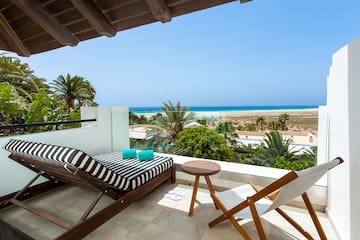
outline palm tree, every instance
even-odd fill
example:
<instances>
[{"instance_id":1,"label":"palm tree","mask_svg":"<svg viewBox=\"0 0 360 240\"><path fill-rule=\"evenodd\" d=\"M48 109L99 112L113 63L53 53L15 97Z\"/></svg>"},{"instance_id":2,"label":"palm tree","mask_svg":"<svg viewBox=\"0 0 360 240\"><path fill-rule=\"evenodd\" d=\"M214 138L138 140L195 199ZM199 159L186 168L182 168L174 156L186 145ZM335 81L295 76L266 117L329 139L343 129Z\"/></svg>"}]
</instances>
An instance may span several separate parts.
<instances>
[{"instance_id":1,"label":"palm tree","mask_svg":"<svg viewBox=\"0 0 360 240\"><path fill-rule=\"evenodd\" d=\"M75 100L79 101L78 102L79 106L86 106L95 104L94 99L96 92L94 88L89 81L82 77L78 76L71 77L68 73L65 78L62 74L51 84L55 92L59 94L60 98L64 100L68 106L68 107L73 109L75 106Z\"/></svg>"},{"instance_id":2,"label":"palm tree","mask_svg":"<svg viewBox=\"0 0 360 240\"><path fill-rule=\"evenodd\" d=\"M189 114L188 111L188 107L186 106L181 107L179 100L174 107L173 102L169 101L164 103L162 108L163 112L163 116L159 118L159 122L160 126L164 128L167 132L169 136L169 141L172 143L177 139L179 134L183 129L184 123L189 120L193 119L193 114Z\"/></svg>"},{"instance_id":3,"label":"palm tree","mask_svg":"<svg viewBox=\"0 0 360 240\"><path fill-rule=\"evenodd\" d=\"M311 146L310 149L306 149L304 152L304 157L308 160L310 160L316 162L317 160L317 146Z\"/></svg>"},{"instance_id":4,"label":"palm tree","mask_svg":"<svg viewBox=\"0 0 360 240\"><path fill-rule=\"evenodd\" d=\"M0 56L0 83L7 83L14 87L19 94L19 95L24 97L31 102L32 98L32 94L37 93L40 89L44 89L45 91L49 92L49 85L46 84L44 79L36 77L33 73L28 64L24 64L18 59L12 57Z\"/></svg>"},{"instance_id":5,"label":"palm tree","mask_svg":"<svg viewBox=\"0 0 360 240\"><path fill-rule=\"evenodd\" d=\"M266 137L264 140L264 147L265 153L268 157L275 158L281 156L285 158L287 160L293 160L297 151L293 151L290 147L291 139L284 139L282 135L277 131L272 131L268 133L266 133Z\"/></svg>"},{"instance_id":6,"label":"palm tree","mask_svg":"<svg viewBox=\"0 0 360 240\"><path fill-rule=\"evenodd\" d=\"M266 123L265 118L262 116L258 116L260 117L257 117L256 121L256 125L259 126L260 126L260 130L264 130L264 126Z\"/></svg>"},{"instance_id":7,"label":"palm tree","mask_svg":"<svg viewBox=\"0 0 360 240\"><path fill-rule=\"evenodd\" d=\"M223 136L230 144L235 145L236 145L236 141L234 138L238 137L237 132L236 134L235 129L231 122L227 121L223 122L222 122L217 125L216 130L217 132L222 134Z\"/></svg>"}]
</instances>

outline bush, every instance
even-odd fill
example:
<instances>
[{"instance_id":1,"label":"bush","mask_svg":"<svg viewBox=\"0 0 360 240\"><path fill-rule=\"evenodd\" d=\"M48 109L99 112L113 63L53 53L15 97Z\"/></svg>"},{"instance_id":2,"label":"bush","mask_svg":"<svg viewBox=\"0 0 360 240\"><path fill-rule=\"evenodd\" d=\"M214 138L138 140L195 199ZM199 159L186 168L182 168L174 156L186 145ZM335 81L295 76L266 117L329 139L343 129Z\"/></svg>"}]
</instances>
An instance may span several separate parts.
<instances>
[{"instance_id":1,"label":"bush","mask_svg":"<svg viewBox=\"0 0 360 240\"><path fill-rule=\"evenodd\" d=\"M204 126L200 126L193 128L188 128L182 131L179 136L175 143L176 148L183 150L183 155L202 158L221 160L231 160L234 156L234 152L232 148L228 147L226 141L216 130L208 128Z\"/></svg>"},{"instance_id":2,"label":"bush","mask_svg":"<svg viewBox=\"0 0 360 240\"><path fill-rule=\"evenodd\" d=\"M291 161L287 160L283 157L276 157L274 163L271 167L278 168L291 170L295 170L297 171L305 169L310 167L315 166L315 162L311 160L299 160Z\"/></svg>"}]
</instances>

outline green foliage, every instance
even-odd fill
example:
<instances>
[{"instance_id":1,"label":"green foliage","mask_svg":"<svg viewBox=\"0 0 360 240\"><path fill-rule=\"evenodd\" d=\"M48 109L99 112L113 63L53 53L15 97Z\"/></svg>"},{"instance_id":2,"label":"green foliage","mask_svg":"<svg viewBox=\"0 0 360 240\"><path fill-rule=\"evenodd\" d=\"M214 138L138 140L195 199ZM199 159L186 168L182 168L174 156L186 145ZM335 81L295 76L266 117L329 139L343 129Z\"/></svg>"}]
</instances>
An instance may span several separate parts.
<instances>
[{"instance_id":1,"label":"green foliage","mask_svg":"<svg viewBox=\"0 0 360 240\"><path fill-rule=\"evenodd\" d=\"M277 168L294 170L298 171L307 168L314 166L315 166L315 162L311 160L300 160L290 161L286 159L286 158L282 156L279 156L275 158L274 163L272 166L272 167Z\"/></svg>"},{"instance_id":2,"label":"green foliage","mask_svg":"<svg viewBox=\"0 0 360 240\"><path fill-rule=\"evenodd\" d=\"M81 77L77 76L71 78L70 75L54 83L54 88L60 95L60 96L50 91L50 87L45 80L36 76L26 63L21 63L21 61L13 57L0 56L0 124L11 124L28 123L80 119L80 115L79 106L94 105L95 90L88 81ZM73 105L71 109L61 100L68 98L61 93L66 93L66 86L75 91L69 91L75 96L74 100L78 101L78 106ZM27 129L26 131L31 132L49 130L55 128L51 126ZM56 127L61 129L66 128L77 127L81 125L77 123L75 124L61 125ZM61 85L61 80L64 80L65 86ZM1 134L7 134L10 132L4 132Z\"/></svg>"},{"instance_id":3,"label":"green foliage","mask_svg":"<svg viewBox=\"0 0 360 240\"><path fill-rule=\"evenodd\" d=\"M69 73L65 76L61 75L51 84L54 90L63 101L65 101L69 108L74 109L75 107L75 100L77 100L79 106L93 106L97 104L94 101L95 96L96 92L94 88L90 83L90 82L83 77L77 76L71 77Z\"/></svg>"},{"instance_id":4,"label":"green foliage","mask_svg":"<svg viewBox=\"0 0 360 240\"><path fill-rule=\"evenodd\" d=\"M148 121L148 119L143 115L138 116L138 114L135 114L131 112L129 112L129 119L130 125L139 124L146 124L150 123L154 124L155 122L154 123L154 118L150 119L150 121Z\"/></svg>"},{"instance_id":5,"label":"green foliage","mask_svg":"<svg viewBox=\"0 0 360 240\"><path fill-rule=\"evenodd\" d=\"M236 143L236 142L235 138L238 137L237 133L235 132L235 128L232 124L231 122L227 121L219 123L216 127L216 131L221 134L223 135L223 136L230 144L235 145Z\"/></svg>"},{"instance_id":6,"label":"green foliage","mask_svg":"<svg viewBox=\"0 0 360 240\"><path fill-rule=\"evenodd\" d=\"M163 103L163 105L162 109L164 113L162 117L158 119L159 125L166 130L169 136L169 138L170 142L174 142L178 137L179 133L183 130L184 123L189 120L193 119L193 114L189 114L188 111L188 107L186 106L181 106L180 102L177 102L175 107L171 101L166 102L168 103Z\"/></svg>"},{"instance_id":7,"label":"green foliage","mask_svg":"<svg viewBox=\"0 0 360 240\"><path fill-rule=\"evenodd\" d=\"M291 151L291 149L289 149L291 141L290 139L284 139L282 135L277 131L272 131L268 133L266 133L266 137L264 140L264 147L265 153L268 157L273 158L279 157L279 156L283 157L287 160L293 160L297 151Z\"/></svg>"},{"instance_id":8,"label":"green foliage","mask_svg":"<svg viewBox=\"0 0 360 240\"><path fill-rule=\"evenodd\" d=\"M21 96L19 96L15 88L10 85L6 83L1 83L0 86L0 123L4 125L6 124L21 123L22 123L22 117L21 119L22 112L26 107L26 103L25 99Z\"/></svg>"},{"instance_id":9,"label":"green foliage","mask_svg":"<svg viewBox=\"0 0 360 240\"><path fill-rule=\"evenodd\" d=\"M200 127L190 128L186 129L181 132L178 139L176 140L175 145L178 148L184 150L183 155L195 157L211 159L224 160L228 161L234 157L234 152L232 148L228 147L226 141L216 130L208 128L204 126L198 126Z\"/></svg>"},{"instance_id":10,"label":"green foliage","mask_svg":"<svg viewBox=\"0 0 360 240\"><path fill-rule=\"evenodd\" d=\"M289 114L285 113L281 114L278 118L278 121L280 129L282 130L286 130L288 129L287 127L287 123L290 117Z\"/></svg>"},{"instance_id":11,"label":"green foliage","mask_svg":"<svg viewBox=\"0 0 360 240\"><path fill-rule=\"evenodd\" d=\"M317 148L316 146L312 146L309 151L308 148L303 155L303 157L305 160L314 161L312 162L317 162Z\"/></svg>"},{"instance_id":12,"label":"green foliage","mask_svg":"<svg viewBox=\"0 0 360 240\"><path fill-rule=\"evenodd\" d=\"M45 80L37 77L33 75L33 71L29 67L29 65L25 63L21 63L19 59L11 57L4 56L0 56L0 83L7 83L13 86L17 92L19 96L21 96L30 102L32 99L32 94L36 93L40 89L49 90L49 86L45 82Z\"/></svg>"},{"instance_id":13,"label":"green foliage","mask_svg":"<svg viewBox=\"0 0 360 240\"><path fill-rule=\"evenodd\" d=\"M256 129L256 124L252 123L246 123L244 127L246 131L256 131L257 127Z\"/></svg>"},{"instance_id":14,"label":"green foliage","mask_svg":"<svg viewBox=\"0 0 360 240\"><path fill-rule=\"evenodd\" d=\"M204 126L207 126L207 120L205 119L197 119L196 122Z\"/></svg>"},{"instance_id":15,"label":"green foliage","mask_svg":"<svg viewBox=\"0 0 360 240\"><path fill-rule=\"evenodd\" d=\"M25 112L25 123L42 122L50 121L53 120L51 114L52 116L52 111L54 107L54 101L44 90L40 90L38 93L33 95L33 99L32 101Z\"/></svg>"},{"instance_id":16,"label":"green foliage","mask_svg":"<svg viewBox=\"0 0 360 240\"><path fill-rule=\"evenodd\" d=\"M258 118L257 116L256 122L256 126L260 127L260 130L264 130L264 126L266 125L266 121L264 117L263 116L259 116Z\"/></svg>"},{"instance_id":17,"label":"green foliage","mask_svg":"<svg viewBox=\"0 0 360 240\"><path fill-rule=\"evenodd\" d=\"M162 114L160 113L158 113L150 117L149 121L147 121L151 124L158 124L158 123L162 117Z\"/></svg>"},{"instance_id":18,"label":"green foliage","mask_svg":"<svg viewBox=\"0 0 360 240\"><path fill-rule=\"evenodd\" d=\"M281 125L280 124L278 120L273 120L269 122L268 121L267 127L268 129L273 130L280 130Z\"/></svg>"}]
</instances>

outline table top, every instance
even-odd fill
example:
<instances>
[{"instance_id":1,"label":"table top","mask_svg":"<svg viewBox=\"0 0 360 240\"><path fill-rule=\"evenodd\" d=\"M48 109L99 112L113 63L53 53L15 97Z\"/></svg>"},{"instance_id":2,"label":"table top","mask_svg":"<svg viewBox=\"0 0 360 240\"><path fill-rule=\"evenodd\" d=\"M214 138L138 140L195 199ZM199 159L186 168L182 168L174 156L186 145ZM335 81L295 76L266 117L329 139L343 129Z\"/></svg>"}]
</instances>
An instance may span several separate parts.
<instances>
[{"instance_id":1,"label":"table top","mask_svg":"<svg viewBox=\"0 0 360 240\"><path fill-rule=\"evenodd\" d=\"M201 160L198 160L194 161L188 161L181 165L181 169L185 172L189 174L202 176L211 175L218 173L220 170L221 169L219 164L209 161Z\"/></svg>"}]
</instances>

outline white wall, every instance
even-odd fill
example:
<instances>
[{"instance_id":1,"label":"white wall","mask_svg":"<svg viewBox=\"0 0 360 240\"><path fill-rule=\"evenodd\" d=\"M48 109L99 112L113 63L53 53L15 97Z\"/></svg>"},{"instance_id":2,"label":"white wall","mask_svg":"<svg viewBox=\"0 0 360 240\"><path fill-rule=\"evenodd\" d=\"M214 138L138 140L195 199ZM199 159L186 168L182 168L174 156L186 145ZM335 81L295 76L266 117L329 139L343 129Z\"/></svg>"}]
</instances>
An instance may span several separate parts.
<instances>
[{"instance_id":1,"label":"white wall","mask_svg":"<svg viewBox=\"0 0 360 240\"><path fill-rule=\"evenodd\" d=\"M118 134L112 134L112 151L120 151L121 149L128 148L130 147L129 138L129 112L127 107L113 107L112 109L111 107L112 113L112 119L111 117L112 125L112 131Z\"/></svg>"},{"instance_id":2,"label":"white wall","mask_svg":"<svg viewBox=\"0 0 360 240\"><path fill-rule=\"evenodd\" d=\"M360 239L360 184L360 144L359 146L360 139L360 37L350 44L348 48L349 52L349 63L349 87L349 129L350 137L349 142L350 162L350 208L351 212L350 223L351 223L350 232L351 239Z\"/></svg>"},{"instance_id":3,"label":"white wall","mask_svg":"<svg viewBox=\"0 0 360 240\"><path fill-rule=\"evenodd\" d=\"M328 182L329 189L328 210L329 216L334 223L342 239L360 239L360 228L358 227L360 223L360 189L358 184L360 183L360 147L358 143L360 134L360 110L359 106L360 100L360 96L359 92L360 88L360 37L346 46L342 48L333 55L333 60L328 79L327 105L329 113L329 159L339 156L344 158L345 162L339 167L330 172Z\"/></svg>"},{"instance_id":4,"label":"white wall","mask_svg":"<svg viewBox=\"0 0 360 240\"><path fill-rule=\"evenodd\" d=\"M0 146L4 146L10 138L20 139L71 147L80 149L91 155L95 155L125 148L129 148L128 127L128 108L110 108L96 107L94 108L85 108L81 109L82 119L97 118L96 122L83 123L83 127L79 128L29 134L0 138ZM0 196L19 190L22 187L31 179L34 173L6 157L10 154L6 151L0 148Z\"/></svg>"}]
</instances>

